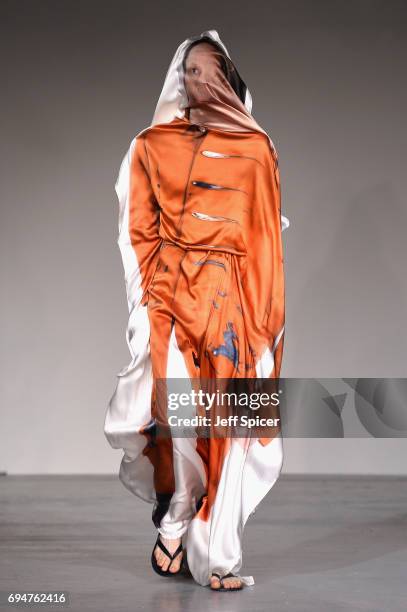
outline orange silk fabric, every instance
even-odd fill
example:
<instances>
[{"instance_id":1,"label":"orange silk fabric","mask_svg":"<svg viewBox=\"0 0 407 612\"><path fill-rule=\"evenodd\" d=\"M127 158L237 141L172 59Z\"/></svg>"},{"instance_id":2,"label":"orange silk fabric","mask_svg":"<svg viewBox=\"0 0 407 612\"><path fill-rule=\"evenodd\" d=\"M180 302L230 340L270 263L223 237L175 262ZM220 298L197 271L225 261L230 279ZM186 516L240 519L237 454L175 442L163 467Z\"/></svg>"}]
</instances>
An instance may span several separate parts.
<instances>
[{"instance_id":1,"label":"orange silk fabric","mask_svg":"<svg viewBox=\"0 0 407 612\"><path fill-rule=\"evenodd\" d=\"M240 328L244 332L246 344L255 364L267 346L272 349L278 335L284 326L284 278L281 228L280 185L277 155L271 147L267 136L259 132L232 132L202 127L184 118L175 117L170 123L154 125L138 135L131 163L129 231L139 264L143 290L142 304L148 304L150 286L159 270L160 252L164 243L171 243L188 252L197 251L196 258L207 255L228 258L227 273L236 311L232 319L232 323L240 313ZM212 276L202 274L202 283L194 283L195 324L200 327L210 321L210 314L215 311L213 290L220 277L221 266L213 264ZM280 338L275 353L272 377L278 377L281 365L284 337ZM175 292L179 270L174 275L169 292ZM188 282L184 282L185 302L190 298ZM219 373L226 372L225 376L236 375L236 371L220 368ZM256 376L252 368L251 373L240 370L240 376ZM200 338L201 345L193 348L202 353L204 338ZM177 302L182 303L182 294L178 291ZM219 325L220 340L223 332Z\"/></svg>"}]
</instances>

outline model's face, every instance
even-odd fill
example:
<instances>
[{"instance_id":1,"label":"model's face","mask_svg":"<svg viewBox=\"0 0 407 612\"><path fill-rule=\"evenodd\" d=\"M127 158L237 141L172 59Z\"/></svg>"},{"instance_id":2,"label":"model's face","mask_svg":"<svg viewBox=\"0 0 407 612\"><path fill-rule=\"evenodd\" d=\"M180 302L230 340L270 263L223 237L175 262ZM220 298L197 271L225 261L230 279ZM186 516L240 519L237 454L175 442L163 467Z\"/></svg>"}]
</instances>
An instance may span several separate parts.
<instances>
[{"instance_id":1,"label":"model's face","mask_svg":"<svg viewBox=\"0 0 407 612\"><path fill-rule=\"evenodd\" d=\"M186 91L189 100L198 102L202 99L205 92L202 88L202 83L208 83L215 86L225 79L221 66L219 58L219 53L215 50L213 46L207 43L200 43L192 48L187 57L186 62L186 69L184 77Z\"/></svg>"}]
</instances>

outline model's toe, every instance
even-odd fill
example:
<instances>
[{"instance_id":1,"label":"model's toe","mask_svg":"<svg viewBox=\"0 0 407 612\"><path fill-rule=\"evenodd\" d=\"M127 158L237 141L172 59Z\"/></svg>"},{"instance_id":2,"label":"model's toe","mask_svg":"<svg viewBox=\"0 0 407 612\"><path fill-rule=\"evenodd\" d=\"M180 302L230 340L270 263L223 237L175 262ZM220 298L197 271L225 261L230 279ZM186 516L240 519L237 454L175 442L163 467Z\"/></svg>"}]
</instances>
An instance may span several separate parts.
<instances>
[{"instance_id":1,"label":"model's toe","mask_svg":"<svg viewBox=\"0 0 407 612\"><path fill-rule=\"evenodd\" d=\"M212 589L216 590L220 589L221 585L220 581L216 576L212 576L211 579L210 585Z\"/></svg>"},{"instance_id":2,"label":"model's toe","mask_svg":"<svg viewBox=\"0 0 407 612\"><path fill-rule=\"evenodd\" d=\"M166 570L166 566L168 566L168 560L161 550L157 548L155 552L155 556L157 561L157 563L164 571Z\"/></svg>"},{"instance_id":3,"label":"model's toe","mask_svg":"<svg viewBox=\"0 0 407 612\"><path fill-rule=\"evenodd\" d=\"M177 572L180 568L181 563L182 559L182 553L181 551L173 561L172 560L171 566L169 571L172 573L173 573Z\"/></svg>"},{"instance_id":4,"label":"model's toe","mask_svg":"<svg viewBox=\"0 0 407 612\"><path fill-rule=\"evenodd\" d=\"M162 567L163 571L167 571L168 567L169 567L170 561L166 556L164 556L164 560L162 564L161 565L161 569Z\"/></svg>"}]
</instances>

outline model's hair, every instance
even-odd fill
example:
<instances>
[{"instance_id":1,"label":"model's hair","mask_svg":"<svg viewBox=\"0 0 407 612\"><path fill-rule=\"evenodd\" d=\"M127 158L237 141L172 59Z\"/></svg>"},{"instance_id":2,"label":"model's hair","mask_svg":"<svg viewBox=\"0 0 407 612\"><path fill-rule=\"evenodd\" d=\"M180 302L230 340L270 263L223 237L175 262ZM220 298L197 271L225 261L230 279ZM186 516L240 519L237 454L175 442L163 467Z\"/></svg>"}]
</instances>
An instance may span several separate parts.
<instances>
[{"instance_id":1,"label":"model's hair","mask_svg":"<svg viewBox=\"0 0 407 612\"><path fill-rule=\"evenodd\" d=\"M193 42L189 45L184 55L182 64L184 75L186 71L186 60L191 49L195 46L203 42L208 43L220 53L220 61L222 70L226 78L233 89L243 103L245 103L246 92L247 88L230 59L225 53L221 46L210 38L211 37L204 36Z\"/></svg>"}]
</instances>

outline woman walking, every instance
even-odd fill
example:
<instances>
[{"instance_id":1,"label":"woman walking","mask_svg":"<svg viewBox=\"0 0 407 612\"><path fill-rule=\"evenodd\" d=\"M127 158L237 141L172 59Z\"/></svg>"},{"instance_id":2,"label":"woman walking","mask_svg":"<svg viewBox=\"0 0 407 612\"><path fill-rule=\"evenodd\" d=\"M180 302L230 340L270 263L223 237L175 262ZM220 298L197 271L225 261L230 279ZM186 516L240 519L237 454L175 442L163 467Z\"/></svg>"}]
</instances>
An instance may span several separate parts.
<instances>
[{"instance_id":1,"label":"woman walking","mask_svg":"<svg viewBox=\"0 0 407 612\"><path fill-rule=\"evenodd\" d=\"M117 385L106 414L104 432L112 447L124 449L119 478L134 495L154 504L152 518L159 534L150 561L158 574L170 577L180 572L185 559L196 583L218 590L235 590L254 583L253 576L241 576L243 531L246 521L276 481L281 470L283 456L280 427L264 438L248 432L242 437L199 437L186 437L158 434L167 427L167 395L158 382L181 379L192 381L279 378L283 351L285 312L282 232L290 223L281 213L280 181L277 154L272 141L251 115L252 98L215 29L183 41L174 55L150 126L135 136L123 161L115 187L120 204L118 241L124 265L129 314L127 341L133 359L118 375Z\"/></svg>"}]
</instances>

